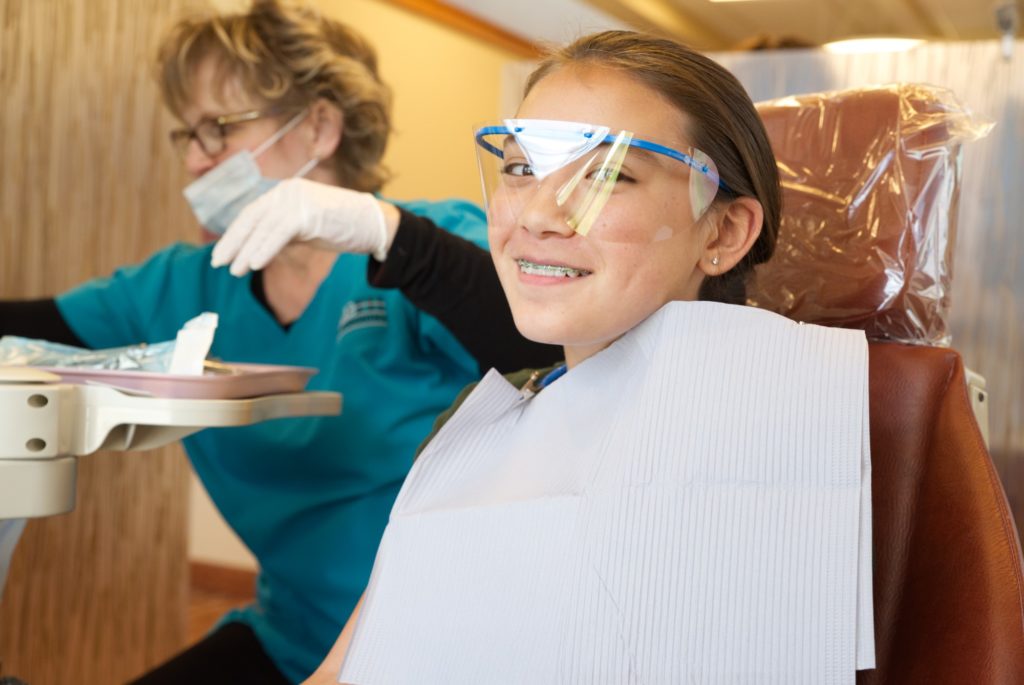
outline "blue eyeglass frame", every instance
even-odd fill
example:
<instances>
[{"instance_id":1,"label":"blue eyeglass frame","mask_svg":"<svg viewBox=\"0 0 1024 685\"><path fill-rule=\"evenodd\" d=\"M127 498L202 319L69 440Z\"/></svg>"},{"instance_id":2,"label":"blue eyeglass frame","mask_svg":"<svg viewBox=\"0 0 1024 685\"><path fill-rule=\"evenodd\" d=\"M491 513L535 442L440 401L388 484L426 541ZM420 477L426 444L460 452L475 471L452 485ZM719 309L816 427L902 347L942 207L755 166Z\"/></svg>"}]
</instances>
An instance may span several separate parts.
<instances>
[{"instance_id":1,"label":"blue eyeglass frame","mask_svg":"<svg viewBox=\"0 0 1024 685\"><path fill-rule=\"evenodd\" d=\"M708 165L696 162L690 155L656 143L634 138L629 141L629 146L660 154L681 162L710 178ZM485 126L477 131L474 136L477 144L500 159L504 159L503 150L499 149L484 139L487 135L513 135L525 130L521 127L516 127L514 131L505 126ZM718 186L722 191L732 194L731 190L719 175ZM616 136L609 134L598 144L613 144L616 140ZM592 138L595 132L587 131L582 134L585 138Z\"/></svg>"}]
</instances>

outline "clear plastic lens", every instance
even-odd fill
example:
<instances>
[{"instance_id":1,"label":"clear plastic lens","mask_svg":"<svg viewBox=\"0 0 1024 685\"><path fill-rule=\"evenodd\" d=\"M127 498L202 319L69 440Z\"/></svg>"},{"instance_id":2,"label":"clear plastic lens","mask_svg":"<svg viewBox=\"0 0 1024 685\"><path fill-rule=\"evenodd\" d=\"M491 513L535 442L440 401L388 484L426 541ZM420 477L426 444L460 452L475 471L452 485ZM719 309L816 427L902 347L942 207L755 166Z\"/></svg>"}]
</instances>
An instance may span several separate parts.
<instances>
[{"instance_id":1,"label":"clear plastic lens","mask_svg":"<svg viewBox=\"0 0 1024 685\"><path fill-rule=\"evenodd\" d=\"M698 220L712 204L720 186L720 179L717 168L712 160L702 151L695 149L691 149L690 156L695 166L691 171L689 187L690 201L694 221Z\"/></svg>"},{"instance_id":2,"label":"clear plastic lens","mask_svg":"<svg viewBox=\"0 0 1024 685\"><path fill-rule=\"evenodd\" d=\"M558 222L587 237L620 242L651 242L666 239L702 216L714 199L720 182L713 161L698 150L678 151L634 138L630 131L612 132L606 127L570 122L527 120L507 120L500 123L476 128L477 154L488 212L492 221L537 222ZM637 212L646 204L669 201L692 209L672 220L677 225L651 224L654 216L665 216L665 212ZM644 167L639 157L655 158L667 170L656 180L649 171L642 184L623 174L623 167ZM613 204L622 210L609 215L608 206Z\"/></svg>"}]
</instances>

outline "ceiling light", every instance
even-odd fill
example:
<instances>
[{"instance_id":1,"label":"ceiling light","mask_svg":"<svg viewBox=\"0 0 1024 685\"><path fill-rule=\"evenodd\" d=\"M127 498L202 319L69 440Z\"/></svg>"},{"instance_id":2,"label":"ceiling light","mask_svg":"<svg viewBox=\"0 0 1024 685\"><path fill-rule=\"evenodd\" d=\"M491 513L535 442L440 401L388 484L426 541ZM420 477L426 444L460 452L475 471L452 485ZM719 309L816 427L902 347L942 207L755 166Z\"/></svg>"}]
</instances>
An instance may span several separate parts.
<instances>
[{"instance_id":1,"label":"ceiling light","mask_svg":"<svg viewBox=\"0 0 1024 685\"><path fill-rule=\"evenodd\" d=\"M826 51L836 54L847 54L893 52L899 52L909 50L925 42L921 39L898 37L865 37L834 41L826 43L822 46Z\"/></svg>"}]
</instances>

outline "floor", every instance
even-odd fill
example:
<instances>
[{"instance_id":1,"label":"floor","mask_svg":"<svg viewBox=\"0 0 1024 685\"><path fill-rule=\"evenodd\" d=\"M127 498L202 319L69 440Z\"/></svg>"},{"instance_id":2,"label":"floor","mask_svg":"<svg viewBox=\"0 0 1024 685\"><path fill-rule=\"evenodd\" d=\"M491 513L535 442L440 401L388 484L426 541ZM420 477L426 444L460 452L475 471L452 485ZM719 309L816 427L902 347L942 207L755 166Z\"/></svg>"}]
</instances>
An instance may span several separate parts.
<instances>
[{"instance_id":1,"label":"floor","mask_svg":"<svg viewBox=\"0 0 1024 685\"><path fill-rule=\"evenodd\" d=\"M202 638L224 613L231 609L245 605L251 601L251 597L241 596L237 593L231 594L208 589L198 588L193 585L190 590L188 617L188 644L192 644Z\"/></svg>"}]
</instances>

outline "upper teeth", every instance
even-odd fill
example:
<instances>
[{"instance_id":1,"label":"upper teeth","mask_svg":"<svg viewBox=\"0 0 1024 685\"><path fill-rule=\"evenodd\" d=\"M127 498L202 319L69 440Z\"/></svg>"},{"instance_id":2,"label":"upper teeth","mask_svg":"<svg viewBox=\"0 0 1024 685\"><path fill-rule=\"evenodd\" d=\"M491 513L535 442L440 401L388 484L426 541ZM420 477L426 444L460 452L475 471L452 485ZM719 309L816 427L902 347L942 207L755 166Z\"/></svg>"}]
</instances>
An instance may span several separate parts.
<instances>
[{"instance_id":1,"label":"upper teeth","mask_svg":"<svg viewBox=\"0 0 1024 685\"><path fill-rule=\"evenodd\" d=\"M568 267L544 264L537 264L520 258L517 262L522 272L529 275L535 275L555 277L575 278L592 273L585 270L580 270Z\"/></svg>"}]
</instances>

